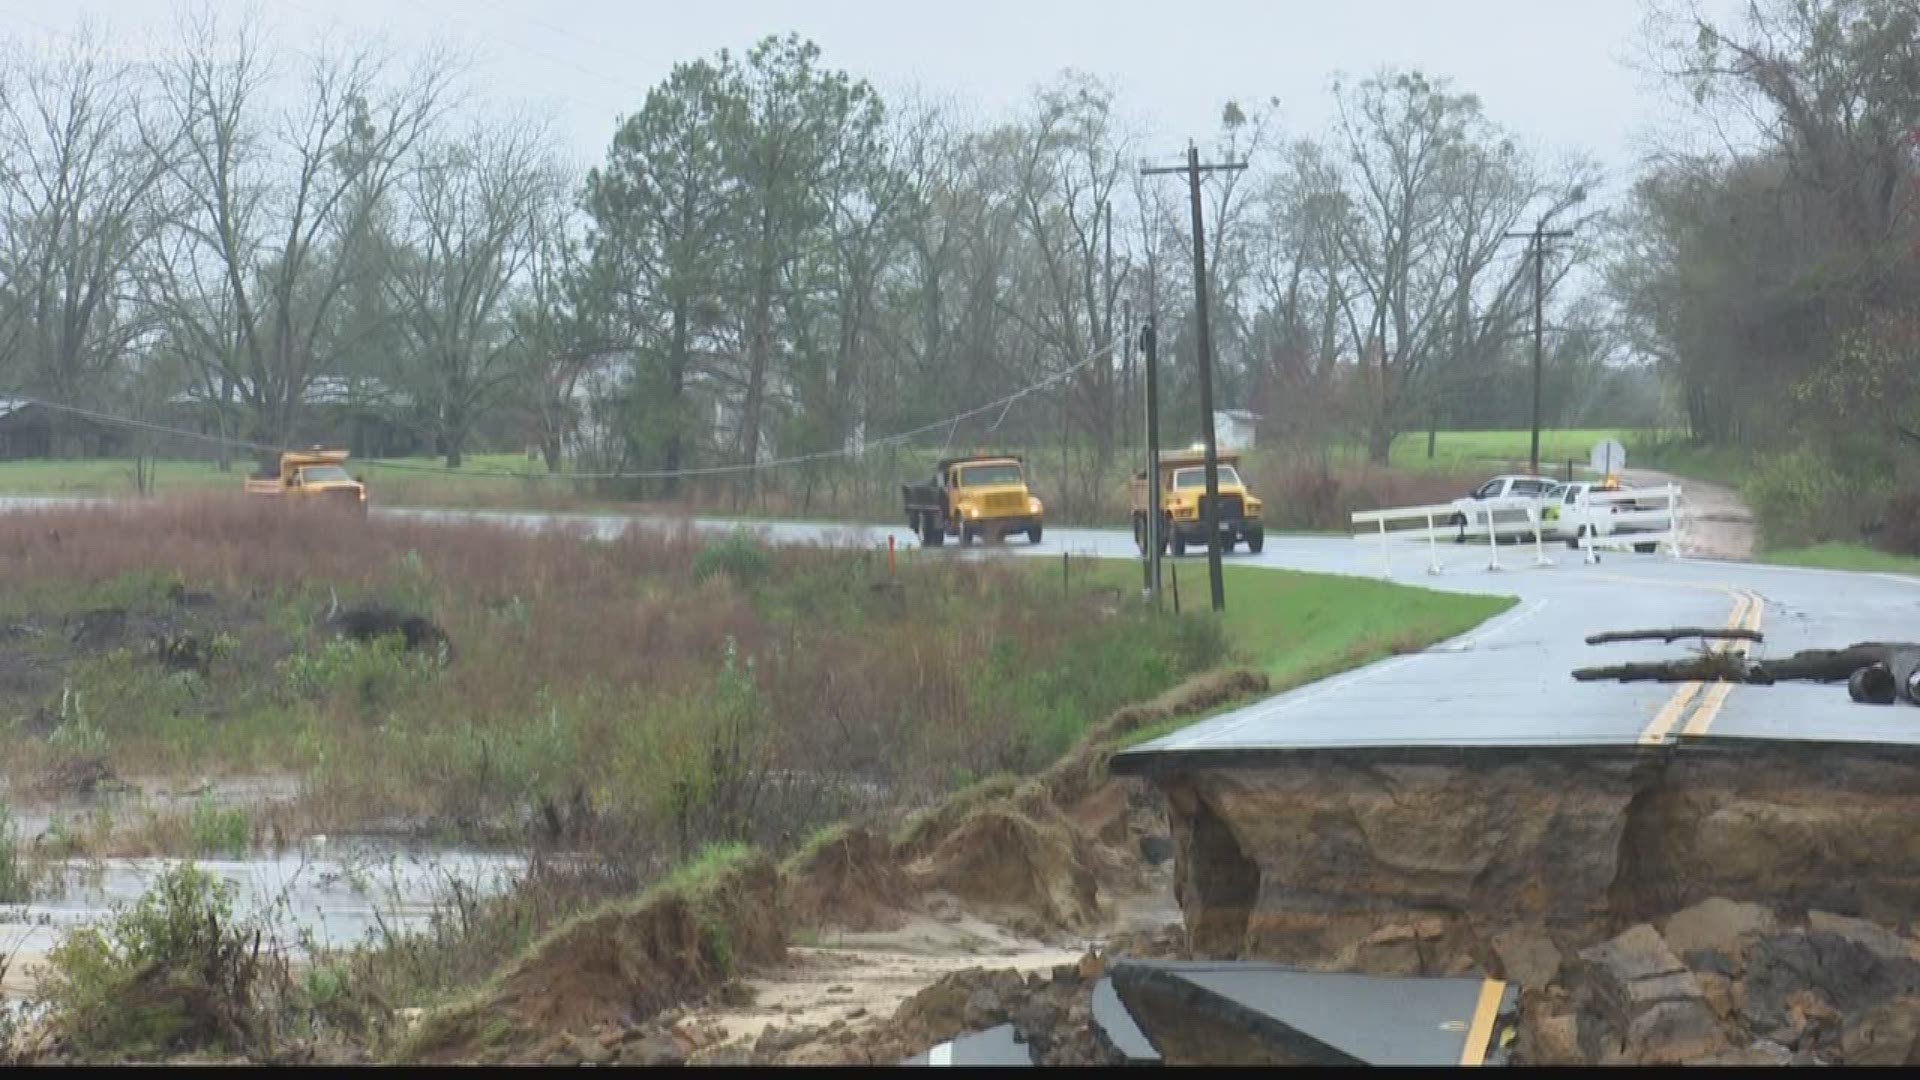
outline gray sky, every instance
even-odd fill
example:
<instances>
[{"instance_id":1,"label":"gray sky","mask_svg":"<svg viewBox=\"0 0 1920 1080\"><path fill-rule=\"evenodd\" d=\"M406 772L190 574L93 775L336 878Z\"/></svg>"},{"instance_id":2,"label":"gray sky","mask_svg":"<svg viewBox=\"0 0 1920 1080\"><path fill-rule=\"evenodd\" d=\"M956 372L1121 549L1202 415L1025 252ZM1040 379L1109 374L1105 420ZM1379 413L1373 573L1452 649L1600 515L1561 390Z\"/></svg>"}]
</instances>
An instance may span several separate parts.
<instances>
[{"instance_id":1,"label":"gray sky","mask_svg":"<svg viewBox=\"0 0 1920 1080\"><path fill-rule=\"evenodd\" d=\"M1384 65L1417 66L1480 95L1490 116L1537 150L1587 152L1614 174L1614 190L1639 159L1651 126L1674 116L1668 97L1625 63L1636 55L1644 0L1153 0L961 0L944 4L882 0L270 0L257 6L282 43L310 43L329 28L382 33L403 49L447 36L479 56L479 91L492 101L525 103L552 120L567 149L582 165L600 160L619 114L632 111L675 61L745 47L767 33L795 30L819 43L828 61L891 91L914 86L989 114L1003 113L1065 67L1108 78L1144 134L1142 153L1172 154L1213 130L1222 101L1278 98L1287 133L1318 133L1331 117L1329 81L1335 71L1364 75ZM110 44L139 50L163 38L169 7L144 0L0 0L0 25L32 45L44 45L84 17L106 27ZM1702 0L1710 13L1737 7L1740 0ZM216 6L240 10L251 5L221 1Z\"/></svg>"}]
</instances>

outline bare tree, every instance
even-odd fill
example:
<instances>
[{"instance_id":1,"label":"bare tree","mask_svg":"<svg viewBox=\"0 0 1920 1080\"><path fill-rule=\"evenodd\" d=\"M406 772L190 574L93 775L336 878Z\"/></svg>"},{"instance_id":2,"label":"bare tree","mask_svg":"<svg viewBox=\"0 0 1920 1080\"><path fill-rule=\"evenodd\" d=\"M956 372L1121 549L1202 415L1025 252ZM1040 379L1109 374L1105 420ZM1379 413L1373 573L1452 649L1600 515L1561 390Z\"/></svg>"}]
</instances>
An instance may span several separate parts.
<instances>
[{"instance_id":1,"label":"bare tree","mask_svg":"<svg viewBox=\"0 0 1920 1080\"><path fill-rule=\"evenodd\" d=\"M21 60L16 83L0 95L0 152L8 166L0 171L0 261L6 272L4 303L0 311L0 354L18 358L19 370L0 373L10 383L60 403L99 405L136 340L152 328L131 295L132 263L157 230L152 200L172 145L164 134L153 147L143 146L139 128L147 106L129 67L106 60L95 36L84 30L64 57Z\"/></svg>"},{"instance_id":2,"label":"bare tree","mask_svg":"<svg viewBox=\"0 0 1920 1080\"><path fill-rule=\"evenodd\" d=\"M474 424L515 376L514 360L522 355L507 313L511 290L522 285L539 246L534 229L552 221L547 211L564 189L552 166L547 134L531 122L475 123L462 135L423 146L398 186L401 228L382 275L399 309L410 347L405 382L427 415L448 468L458 468Z\"/></svg>"},{"instance_id":3,"label":"bare tree","mask_svg":"<svg viewBox=\"0 0 1920 1080\"><path fill-rule=\"evenodd\" d=\"M159 78L164 130L180 132L181 151L166 157L179 212L170 223L178 243L164 263L174 276L165 285L168 318L193 325L189 335L215 346L203 354L203 383L215 391L217 406L239 405L252 441L281 446L295 437L310 386L337 360L324 333L350 276L368 261L354 257L413 150L447 106L452 65L442 56L427 56L402 75L379 49L322 47L305 65L290 105L274 110L268 92L280 60L265 53L257 28L244 23L227 36L211 14L201 13L183 21L181 47Z\"/></svg>"}]
</instances>

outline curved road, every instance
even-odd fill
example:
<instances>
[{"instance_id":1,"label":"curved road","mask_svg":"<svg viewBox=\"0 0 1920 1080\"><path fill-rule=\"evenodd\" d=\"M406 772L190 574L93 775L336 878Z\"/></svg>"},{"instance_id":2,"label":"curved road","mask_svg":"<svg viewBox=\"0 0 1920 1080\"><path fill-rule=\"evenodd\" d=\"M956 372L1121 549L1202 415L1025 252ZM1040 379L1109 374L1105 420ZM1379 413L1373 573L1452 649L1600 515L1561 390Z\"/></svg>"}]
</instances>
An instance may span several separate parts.
<instances>
[{"instance_id":1,"label":"curved road","mask_svg":"<svg viewBox=\"0 0 1920 1080\"><path fill-rule=\"evenodd\" d=\"M1232 563L1374 577L1443 590L1516 596L1516 607L1456 640L1313 684L1217 717L1127 752L1131 758L1231 755L1316 747L1439 745L1666 745L1698 738L1920 743L1920 711L1853 704L1843 686L1799 683L1747 688L1727 684L1577 683L1568 674L1577 667L1635 659L1673 659L1696 644L1647 642L1587 647L1584 637L1603 630L1681 626L1744 626L1765 632L1755 656L1865 641L1911 639L1920 616L1920 579L1610 552L1595 566L1562 545L1547 545L1540 566L1533 545L1502 545L1499 570L1490 570L1484 545L1439 545L1440 574L1428 574L1425 545L1396 541L1385 564L1380 543L1345 538L1273 534L1261 555L1229 555ZM775 541L884 546L889 535L903 552L919 545L906 527L701 520L693 524L703 530L750 528ZM995 553L1138 558L1131 537L1123 531L1056 529L1036 548L1017 541L964 558ZM566 524L610 536L631 524L672 528L676 523L652 519L491 512L390 510L396 516L490 520L524 526ZM963 557L950 547L940 557Z\"/></svg>"}]
</instances>

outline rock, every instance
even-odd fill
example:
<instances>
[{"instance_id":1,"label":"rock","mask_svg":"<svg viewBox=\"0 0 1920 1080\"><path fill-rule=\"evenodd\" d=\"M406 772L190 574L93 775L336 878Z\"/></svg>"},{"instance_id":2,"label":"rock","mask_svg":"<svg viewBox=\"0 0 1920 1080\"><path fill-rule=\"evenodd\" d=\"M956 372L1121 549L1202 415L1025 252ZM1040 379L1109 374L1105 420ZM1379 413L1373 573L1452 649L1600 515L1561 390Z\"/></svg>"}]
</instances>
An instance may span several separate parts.
<instances>
[{"instance_id":1,"label":"rock","mask_svg":"<svg viewBox=\"0 0 1920 1080\"><path fill-rule=\"evenodd\" d=\"M1717 1018L1724 1020L1731 1018L1735 1011L1732 980L1724 975L1714 973L1698 974L1694 978L1700 989L1704 1002Z\"/></svg>"},{"instance_id":2,"label":"rock","mask_svg":"<svg viewBox=\"0 0 1920 1080\"><path fill-rule=\"evenodd\" d=\"M1585 1059L1581 1051L1578 1017L1570 1012L1552 1012L1543 1008L1523 1012L1518 1048L1520 1057L1529 1065L1567 1065L1584 1063Z\"/></svg>"},{"instance_id":3,"label":"rock","mask_svg":"<svg viewBox=\"0 0 1920 1080\"><path fill-rule=\"evenodd\" d=\"M1094 952L1090 951L1079 960L1077 967L1078 978L1083 982L1090 982L1100 979L1106 972L1106 963L1103 957Z\"/></svg>"},{"instance_id":4,"label":"rock","mask_svg":"<svg viewBox=\"0 0 1920 1080\"><path fill-rule=\"evenodd\" d=\"M1736 980L1742 972L1732 957L1716 949L1698 949L1681 954L1683 963L1698 976L1705 975L1714 975Z\"/></svg>"},{"instance_id":5,"label":"rock","mask_svg":"<svg viewBox=\"0 0 1920 1080\"><path fill-rule=\"evenodd\" d=\"M1608 941L1580 952L1582 982L1592 988L1614 1026L1623 1032L1640 1014L1659 1002L1703 997L1698 984L1651 926L1639 924Z\"/></svg>"},{"instance_id":6,"label":"rock","mask_svg":"<svg viewBox=\"0 0 1920 1080\"><path fill-rule=\"evenodd\" d=\"M1809 928L1810 932L1831 933L1865 947L1883 960L1893 961L1920 960L1920 945L1875 923L1861 919L1837 915L1822 911L1809 912Z\"/></svg>"},{"instance_id":7,"label":"rock","mask_svg":"<svg viewBox=\"0 0 1920 1080\"><path fill-rule=\"evenodd\" d=\"M659 1034L651 1034L639 1040L626 1044L621 1053L620 1058L622 1064L649 1067L674 1066L684 1064L686 1056L675 1039Z\"/></svg>"},{"instance_id":8,"label":"rock","mask_svg":"<svg viewBox=\"0 0 1920 1080\"><path fill-rule=\"evenodd\" d=\"M1006 1011L1001 995L992 988L983 987L972 992L967 999L963 1016L964 1023L969 1029L981 1030L1005 1022L1007 1018Z\"/></svg>"},{"instance_id":9,"label":"rock","mask_svg":"<svg viewBox=\"0 0 1920 1080\"><path fill-rule=\"evenodd\" d=\"M846 1013L846 1019L852 1020L861 1018L867 1016L867 1009L864 1007L857 1007Z\"/></svg>"},{"instance_id":10,"label":"rock","mask_svg":"<svg viewBox=\"0 0 1920 1080\"><path fill-rule=\"evenodd\" d=\"M757 998L757 991L752 987L738 980L728 982L720 989L719 996L722 1004L728 1007L737 1009L751 1007Z\"/></svg>"},{"instance_id":11,"label":"rock","mask_svg":"<svg viewBox=\"0 0 1920 1080\"><path fill-rule=\"evenodd\" d=\"M1671 915L1663 928L1663 936L1670 950L1681 957L1706 950L1730 958L1740 956L1743 950L1742 939L1746 935L1770 933L1778 923L1771 911L1757 904L1713 897Z\"/></svg>"},{"instance_id":12,"label":"rock","mask_svg":"<svg viewBox=\"0 0 1920 1080\"><path fill-rule=\"evenodd\" d=\"M599 1065L606 1064L612 1061L616 1055L614 1050L601 1042L598 1038L584 1036L574 1040L572 1054L580 1061L588 1064Z\"/></svg>"},{"instance_id":13,"label":"rock","mask_svg":"<svg viewBox=\"0 0 1920 1080\"><path fill-rule=\"evenodd\" d=\"M1728 1051L1729 1044L1717 1021L1703 1001L1696 999L1659 1001L1634 1018L1626 1034L1626 1049L1636 1063L1645 1065L1680 1064L1704 1059Z\"/></svg>"},{"instance_id":14,"label":"rock","mask_svg":"<svg viewBox=\"0 0 1920 1080\"><path fill-rule=\"evenodd\" d=\"M1790 999L1800 990L1816 991L1822 1004L1844 1016L1859 1016L1899 996L1920 996L1920 961L1900 956L1889 956L1884 949L1832 931L1781 933L1755 939L1749 948L1747 972L1736 993L1739 1020L1750 1030L1764 1035L1783 1030L1798 1035ZM1801 1020L1820 1019L1807 1013L1802 999Z\"/></svg>"},{"instance_id":15,"label":"rock","mask_svg":"<svg viewBox=\"0 0 1920 1080\"><path fill-rule=\"evenodd\" d=\"M1562 961L1561 954L1544 930L1536 925L1521 925L1494 935L1491 942L1494 953L1499 960L1506 979L1525 989L1544 989L1555 981Z\"/></svg>"},{"instance_id":16,"label":"rock","mask_svg":"<svg viewBox=\"0 0 1920 1080\"><path fill-rule=\"evenodd\" d=\"M767 1027L754 1044L754 1053L758 1055L772 1055L786 1052L813 1041L821 1035L821 1029L814 1027L795 1027L781 1028Z\"/></svg>"},{"instance_id":17,"label":"rock","mask_svg":"<svg viewBox=\"0 0 1920 1080\"><path fill-rule=\"evenodd\" d=\"M1789 1065L1793 1055L1787 1048L1767 1040L1759 1040L1745 1048L1731 1050L1691 1063L1699 1065L1736 1066L1765 1066L1776 1067Z\"/></svg>"},{"instance_id":18,"label":"rock","mask_svg":"<svg viewBox=\"0 0 1920 1080\"><path fill-rule=\"evenodd\" d=\"M753 1065L752 1053L745 1047L736 1045L711 1047L689 1058L687 1063L695 1065L733 1067Z\"/></svg>"},{"instance_id":19,"label":"rock","mask_svg":"<svg viewBox=\"0 0 1920 1080\"><path fill-rule=\"evenodd\" d=\"M853 987L844 985L836 985L828 988L826 992L833 995L853 994Z\"/></svg>"},{"instance_id":20,"label":"rock","mask_svg":"<svg viewBox=\"0 0 1920 1080\"><path fill-rule=\"evenodd\" d=\"M1841 1039L1842 1062L1851 1066L1920 1064L1920 998L1902 997L1881 1005L1854 1020L1844 1028Z\"/></svg>"}]
</instances>

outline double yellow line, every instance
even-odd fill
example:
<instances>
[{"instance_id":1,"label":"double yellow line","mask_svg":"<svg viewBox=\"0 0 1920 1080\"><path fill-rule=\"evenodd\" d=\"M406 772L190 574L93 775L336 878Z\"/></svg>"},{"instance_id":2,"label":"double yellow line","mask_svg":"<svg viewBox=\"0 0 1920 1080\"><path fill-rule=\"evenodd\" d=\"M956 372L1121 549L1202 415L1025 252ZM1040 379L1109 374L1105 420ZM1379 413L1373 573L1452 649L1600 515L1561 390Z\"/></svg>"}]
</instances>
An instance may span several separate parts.
<instances>
[{"instance_id":1,"label":"double yellow line","mask_svg":"<svg viewBox=\"0 0 1920 1080\"><path fill-rule=\"evenodd\" d=\"M1659 745L1666 741L1697 698L1701 701L1679 732L1683 735L1697 737L1706 734L1736 684L1728 682L1703 683L1691 682L1683 685L1665 704L1641 733L1638 740L1641 745ZM1722 590L1734 597L1735 604L1726 622L1727 629L1760 630L1765 607L1764 599L1749 590ZM1720 651L1745 656L1749 642L1737 640L1724 643Z\"/></svg>"}]
</instances>

